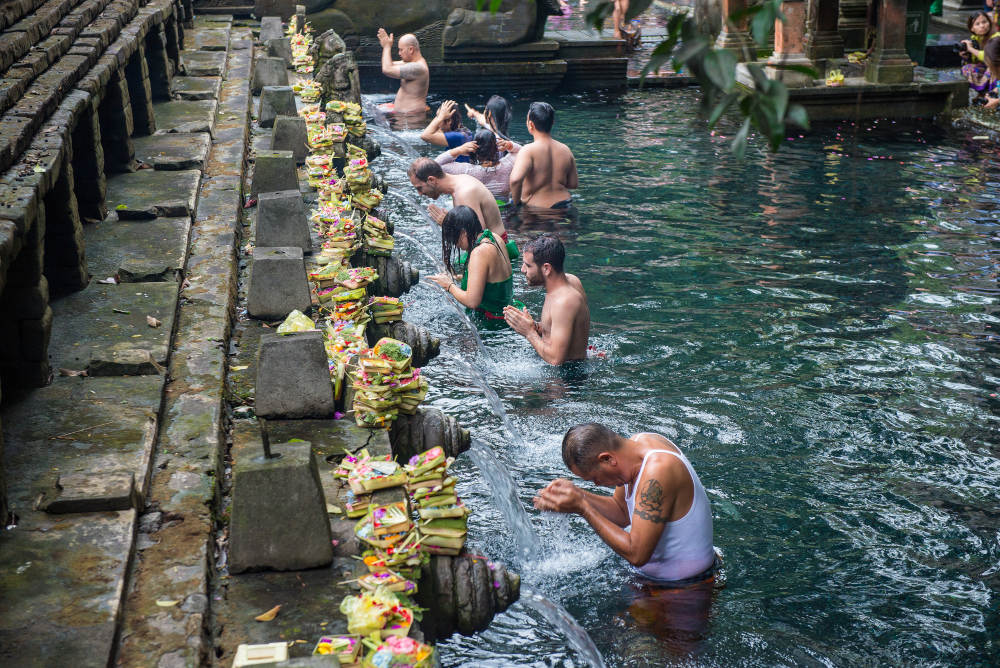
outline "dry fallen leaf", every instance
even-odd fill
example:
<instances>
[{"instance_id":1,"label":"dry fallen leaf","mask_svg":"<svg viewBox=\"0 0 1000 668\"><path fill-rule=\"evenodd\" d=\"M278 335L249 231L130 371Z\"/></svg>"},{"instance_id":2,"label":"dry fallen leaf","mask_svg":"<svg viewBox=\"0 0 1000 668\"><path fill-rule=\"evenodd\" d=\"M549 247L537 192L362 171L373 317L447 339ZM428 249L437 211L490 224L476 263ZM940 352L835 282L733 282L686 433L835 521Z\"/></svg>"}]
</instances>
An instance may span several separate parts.
<instances>
[{"instance_id":1,"label":"dry fallen leaf","mask_svg":"<svg viewBox=\"0 0 1000 668\"><path fill-rule=\"evenodd\" d=\"M181 601L177 600L157 600L156 605L160 607L172 607L177 605Z\"/></svg>"},{"instance_id":2,"label":"dry fallen leaf","mask_svg":"<svg viewBox=\"0 0 1000 668\"><path fill-rule=\"evenodd\" d=\"M148 315L147 314L146 319L147 323L151 328L156 328L162 325L161 321L152 316Z\"/></svg>"},{"instance_id":3,"label":"dry fallen leaf","mask_svg":"<svg viewBox=\"0 0 1000 668\"><path fill-rule=\"evenodd\" d=\"M276 618L278 612L282 606L278 605L267 611L255 617L255 621L270 621Z\"/></svg>"}]
</instances>

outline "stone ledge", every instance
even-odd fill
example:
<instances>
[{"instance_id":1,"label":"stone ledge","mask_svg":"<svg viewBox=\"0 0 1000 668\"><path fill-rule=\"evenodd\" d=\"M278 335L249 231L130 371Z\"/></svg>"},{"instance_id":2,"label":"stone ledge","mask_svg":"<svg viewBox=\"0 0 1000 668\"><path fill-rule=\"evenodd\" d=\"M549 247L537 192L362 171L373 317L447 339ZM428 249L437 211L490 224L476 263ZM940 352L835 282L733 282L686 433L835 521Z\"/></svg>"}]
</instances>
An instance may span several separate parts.
<instances>
[{"instance_id":1,"label":"stone ledge","mask_svg":"<svg viewBox=\"0 0 1000 668\"><path fill-rule=\"evenodd\" d=\"M196 221L191 229L190 254L186 268L187 286L182 290L178 332L171 358L164 422L160 435L160 453L149 500L154 510L182 521L156 526L139 538L147 546L141 550L123 612L123 624L117 659L124 665L205 665L210 647L206 633L213 544L212 506L220 492L215 483L221 471L226 346L236 289L220 290L216 286L235 286L236 264L235 243L240 226L242 170L233 178L204 178L200 187ZM247 93L248 77L237 68L230 68L229 77L223 89L214 121L222 122L223 109L232 114L231 100ZM241 153L246 151L244 135L215 142L209 153L208 163L213 165L215 153L235 142ZM167 610L155 604L164 595L185 603ZM249 96L244 97L239 114L245 123L249 116Z\"/></svg>"}]
</instances>

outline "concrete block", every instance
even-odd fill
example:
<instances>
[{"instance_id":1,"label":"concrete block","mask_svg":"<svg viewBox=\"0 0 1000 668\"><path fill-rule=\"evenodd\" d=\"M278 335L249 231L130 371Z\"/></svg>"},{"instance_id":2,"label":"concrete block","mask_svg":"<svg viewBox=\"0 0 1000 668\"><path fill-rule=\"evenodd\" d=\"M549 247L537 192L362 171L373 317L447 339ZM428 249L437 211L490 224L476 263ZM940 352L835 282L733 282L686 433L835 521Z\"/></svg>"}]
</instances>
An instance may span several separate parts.
<instances>
[{"instance_id":1,"label":"concrete block","mask_svg":"<svg viewBox=\"0 0 1000 668\"><path fill-rule=\"evenodd\" d=\"M286 63L286 67L292 66L293 57L290 44L290 39L286 37L280 38L268 39L265 44L268 57L282 58Z\"/></svg>"},{"instance_id":2,"label":"concrete block","mask_svg":"<svg viewBox=\"0 0 1000 668\"><path fill-rule=\"evenodd\" d=\"M316 461L308 441L275 445L271 450L280 457L268 459L262 457L244 458L235 463L233 471L233 496L231 516L229 565L230 572L237 573L253 570L297 570L328 565L333 561L332 537Z\"/></svg>"},{"instance_id":3,"label":"concrete block","mask_svg":"<svg viewBox=\"0 0 1000 668\"><path fill-rule=\"evenodd\" d=\"M294 93L291 87L286 85L274 86L263 86L261 91L258 112L258 124L262 127L273 127L276 116L296 116L296 110Z\"/></svg>"},{"instance_id":4,"label":"concrete block","mask_svg":"<svg viewBox=\"0 0 1000 668\"><path fill-rule=\"evenodd\" d=\"M333 389L322 334L316 331L287 335L267 334L262 337L258 354L258 362L255 411L258 417L269 418L283 418L332 417L334 412Z\"/></svg>"},{"instance_id":5,"label":"concrete block","mask_svg":"<svg viewBox=\"0 0 1000 668\"><path fill-rule=\"evenodd\" d=\"M295 247L259 247L254 248L248 293L248 312L251 317L270 320L285 318L293 310L307 311L312 303L304 264L302 249Z\"/></svg>"},{"instance_id":6,"label":"concrete block","mask_svg":"<svg viewBox=\"0 0 1000 668\"><path fill-rule=\"evenodd\" d=\"M305 119L301 117L292 115L279 115L273 120L272 143L272 150L287 150L292 152L297 164L303 164L309 152L307 144L307 129Z\"/></svg>"},{"instance_id":7,"label":"concrete block","mask_svg":"<svg viewBox=\"0 0 1000 668\"><path fill-rule=\"evenodd\" d=\"M255 195L261 192L272 192L298 189L298 181L294 156L291 151L258 150L256 156L251 191Z\"/></svg>"},{"instance_id":8,"label":"concrete block","mask_svg":"<svg viewBox=\"0 0 1000 668\"><path fill-rule=\"evenodd\" d=\"M261 18L260 41L264 43L271 39L280 38L284 36L284 31L282 25L282 18L279 16L265 16Z\"/></svg>"},{"instance_id":9,"label":"concrete block","mask_svg":"<svg viewBox=\"0 0 1000 668\"><path fill-rule=\"evenodd\" d=\"M52 493L48 493L39 506L41 510L55 514L82 513L123 510L131 508L141 508L141 499L135 486L134 473L122 471L93 471L83 474L69 474L60 476Z\"/></svg>"},{"instance_id":10,"label":"concrete block","mask_svg":"<svg viewBox=\"0 0 1000 668\"><path fill-rule=\"evenodd\" d=\"M253 78L251 87L253 93L259 93L264 86L288 86L288 82L287 69L283 58L267 57L256 57L254 64Z\"/></svg>"},{"instance_id":11,"label":"concrete block","mask_svg":"<svg viewBox=\"0 0 1000 668\"><path fill-rule=\"evenodd\" d=\"M298 190L261 193L258 200L255 244L260 247L299 247L305 253L311 252L310 228L302 196Z\"/></svg>"}]
</instances>

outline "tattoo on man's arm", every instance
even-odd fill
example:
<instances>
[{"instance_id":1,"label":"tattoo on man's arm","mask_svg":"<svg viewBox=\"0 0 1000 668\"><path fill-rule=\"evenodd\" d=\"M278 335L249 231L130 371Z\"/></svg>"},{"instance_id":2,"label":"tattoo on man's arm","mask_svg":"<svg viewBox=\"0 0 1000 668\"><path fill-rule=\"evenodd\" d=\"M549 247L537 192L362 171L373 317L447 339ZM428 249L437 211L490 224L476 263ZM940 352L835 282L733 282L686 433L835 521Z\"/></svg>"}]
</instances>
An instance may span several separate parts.
<instances>
[{"instance_id":1,"label":"tattoo on man's arm","mask_svg":"<svg viewBox=\"0 0 1000 668\"><path fill-rule=\"evenodd\" d=\"M654 479L649 481L640 494L640 498L635 510L635 514L642 519L656 523L667 523L667 513L663 507L664 497L663 488L657 480Z\"/></svg>"}]
</instances>

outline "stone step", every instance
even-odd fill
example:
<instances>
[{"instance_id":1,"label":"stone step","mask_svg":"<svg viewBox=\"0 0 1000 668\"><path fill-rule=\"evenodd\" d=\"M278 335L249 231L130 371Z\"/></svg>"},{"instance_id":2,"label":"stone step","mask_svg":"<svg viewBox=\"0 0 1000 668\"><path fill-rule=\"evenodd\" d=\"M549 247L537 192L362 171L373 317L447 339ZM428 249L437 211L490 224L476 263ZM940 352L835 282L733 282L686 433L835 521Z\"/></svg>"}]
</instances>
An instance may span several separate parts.
<instances>
[{"instance_id":1,"label":"stone step","mask_svg":"<svg viewBox=\"0 0 1000 668\"><path fill-rule=\"evenodd\" d=\"M98 280L119 275L125 281L130 276L144 278L142 282L171 281L179 280L186 257L190 218L159 218L149 221L109 221L83 226L87 252L88 270ZM153 278L154 274L161 278Z\"/></svg>"},{"instance_id":2,"label":"stone step","mask_svg":"<svg viewBox=\"0 0 1000 668\"><path fill-rule=\"evenodd\" d=\"M220 76L225 74L226 52L192 50L186 49L181 52L181 60L184 73L188 76Z\"/></svg>"},{"instance_id":3,"label":"stone step","mask_svg":"<svg viewBox=\"0 0 1000 668\"><path fill-rule=\"evenodd\" d=\"M135 173L119 174L108 179L106 201L108 209L115 212L120 220L150 220L157 217L184 216L190 217L194 213L201 174L198 170L189 170L170 172L155 170L141 170Z\"/></svg>"},{"instance_id":4,"label":"stone step","mask_svg":"<svg viewBox=\"0 0 1000 668\"><path fill-rule=\"evenodd\" d=\"M167 363L179 285L174 282L103 284L93 281L83 290L55 301L52 306L54 316L52 337L49 348L53 368L79 371L100 368L103 375L149 375L156 372L156 365L162 366ZM162 324L152 327L146 317L154 318Z\"/></svg>"},{"instance_id":5,"label":"stone step","mask_svg":"<svg viewBox=\"0 0 1000 668\"><path fill-rule=\"evenodd\" d=\"M211 133L214 127L217 100L212 99L200 100L178 100L155 103L153 107L156 120L156 134L177 133Z\"/></svg>"},{"instance_id":6,"label":"stone step","mask_svg":"<svg viewBox=\"0 0 1000 668\"><path fill-rule=\"evenodd\" d=\"M17 529L0 532L0 570L4 575L0 590L5 612L0 618L0 662L9 666L61 665L106 666L112 654L137 519L136 510L52 515L34 508L37 498L54 494L56 477L105 471L133 474L140 492L145 493L164 380L162 376L104 378L57 377L53 383L6 407L3 421L5 466L10 500L19 517Z\"/></svg>"},{"instance_id":7,"label":"stone step","mask_svg":"<svg viewBox=\"0 0 1000 668\"><path fill-rule=\"evenodd\" d=\"M197 100L214 99L218 98L220 87L221 77L204 77L182 76L174 78L172 86L172 93L177 99L184 100Z\"/></svg>"},{"instance_id":8,"label":"stone step","mask_svg":"<svg viewBox=\"0 0 1000 668\"><path fill-rule=\"evenodd\" d=\"M136 159L158 170L174 171L195 169L204 170L211 142L210 134L204 132L197 133L182 133L160 134L134 139ZM158 126L162 122L158 118Z\"/></svg>"},{"instance_id":9,"label":"stone step","mask_svg":"<svg viewBox=\"0 0 1000 668\"><path fill-rule=\"evenodd\" d=\"M226 51L229 43L229 32L228 28L196 28L185 33L185 45L188 49L204 51Z\"/></svg>"}]
</instances>

